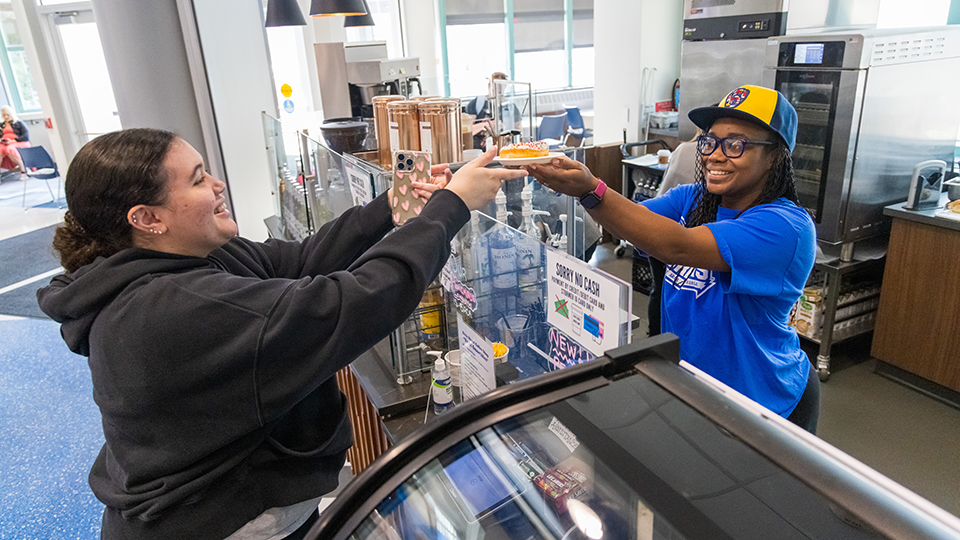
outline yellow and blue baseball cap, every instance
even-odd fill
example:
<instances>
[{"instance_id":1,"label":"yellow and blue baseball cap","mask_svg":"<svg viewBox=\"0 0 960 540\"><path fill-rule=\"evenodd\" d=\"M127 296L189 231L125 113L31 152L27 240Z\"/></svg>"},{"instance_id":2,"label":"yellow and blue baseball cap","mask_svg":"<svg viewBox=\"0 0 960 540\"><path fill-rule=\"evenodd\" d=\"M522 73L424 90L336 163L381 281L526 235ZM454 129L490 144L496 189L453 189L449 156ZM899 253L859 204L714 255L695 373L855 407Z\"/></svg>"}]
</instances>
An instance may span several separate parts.
<instances>
[{"instance_id":1,"label":"yellow and blue baseball cap","mask_svg":"<svg viewBox=\"0 0 960 540\"><path fill-rule=\"evenodd\" d=\"M783 95L776 90L753 85L744 85L732 91L715 107L702 107L691 110L687 115L693 123L703 130L708 130L718 118L736 118L764 126L778 134L790 150L794 149L796 140L798 117L795 109Z\"/></svg>"}]
</instances>

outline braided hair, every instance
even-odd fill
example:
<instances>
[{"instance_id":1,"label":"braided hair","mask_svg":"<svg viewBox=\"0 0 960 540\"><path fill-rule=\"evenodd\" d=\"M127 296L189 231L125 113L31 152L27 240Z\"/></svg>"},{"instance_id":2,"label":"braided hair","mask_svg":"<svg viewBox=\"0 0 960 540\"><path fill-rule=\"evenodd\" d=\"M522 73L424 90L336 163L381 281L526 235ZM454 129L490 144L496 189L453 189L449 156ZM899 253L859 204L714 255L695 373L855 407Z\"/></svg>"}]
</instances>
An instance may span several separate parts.
<instances>
[{"instance_id":1,"label":"braided hair","mask_svg":"<svg viewBox=\"0 0 960 540\"><path fill-rule=\"evenodd\" d=\"M155 206L163 204L167 195L167 175L163 163L176 135L168 131L138 128L114 132L98 137L84 145L71 162L65 181L65 192L68 208L64 218L64 224L56 229L53 246L67 272L73 272L100 257L108 257L124 249L133 247L133 229L127 220L127 213L133 207L141 204Z\"/></svg>"},{"instance_id":2,"label":"braided hair","mask_svg":"<svg viewBox=\"0 0 960 540\"><path fill-rule=\"evenodd\" d=\"M747 208L769 203L781 198L785 198L799 205L799 201L795 185L794 174L791 152L784 142L780 137L773 137L773 146L764 146L764 151L774 153L774 160L761 193ZM716 221L717 212L721 202L722 197L711 193L707 190L704 169L704 158L698 154L698 158L695 164L695 182L696 188L695 201L686 218L686 227L691 228Z\"/></svg>"}]
</instances>

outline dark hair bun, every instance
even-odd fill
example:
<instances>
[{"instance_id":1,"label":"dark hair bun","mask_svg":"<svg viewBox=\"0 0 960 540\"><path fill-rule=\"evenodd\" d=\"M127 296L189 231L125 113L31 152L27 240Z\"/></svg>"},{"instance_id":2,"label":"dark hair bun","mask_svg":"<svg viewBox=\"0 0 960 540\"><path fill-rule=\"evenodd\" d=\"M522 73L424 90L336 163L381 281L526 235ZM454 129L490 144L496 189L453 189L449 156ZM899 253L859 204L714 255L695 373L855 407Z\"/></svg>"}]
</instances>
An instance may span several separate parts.
<instances>
[{"instance_id":1,"label":"dark hair bun","mask_svg":"<svg viewBox=\"0 0 960 540\"><path fill-rule=\"evenodd\" d=\"M64 215L64 224L56 229L52 247L59 253L61 264L68 272L72 272L96 259L99 255L103 255L96 239L90 237L69 211Z\"/></svg>"}]
</instances>

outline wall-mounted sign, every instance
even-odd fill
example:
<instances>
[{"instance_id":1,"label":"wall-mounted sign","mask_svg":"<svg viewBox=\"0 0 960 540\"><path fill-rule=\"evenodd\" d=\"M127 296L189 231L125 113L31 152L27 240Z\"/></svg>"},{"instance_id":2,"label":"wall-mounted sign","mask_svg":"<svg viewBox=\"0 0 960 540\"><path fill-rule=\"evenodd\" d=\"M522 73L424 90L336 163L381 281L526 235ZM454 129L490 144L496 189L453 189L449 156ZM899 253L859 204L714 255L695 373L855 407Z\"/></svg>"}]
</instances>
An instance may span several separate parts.
<instances>
[{"instance_id":1,"label":"wall-mounted sign","mask_svg":"<svg viewBox=\"0 0 960 540\"><path fill-rule=\"evenodd\" d=\"M283 84L280 89L281 93L281 95L285 98L287 98L291 97L293 91L291 86L287 84Z\"/></svg>"}]
</instances>

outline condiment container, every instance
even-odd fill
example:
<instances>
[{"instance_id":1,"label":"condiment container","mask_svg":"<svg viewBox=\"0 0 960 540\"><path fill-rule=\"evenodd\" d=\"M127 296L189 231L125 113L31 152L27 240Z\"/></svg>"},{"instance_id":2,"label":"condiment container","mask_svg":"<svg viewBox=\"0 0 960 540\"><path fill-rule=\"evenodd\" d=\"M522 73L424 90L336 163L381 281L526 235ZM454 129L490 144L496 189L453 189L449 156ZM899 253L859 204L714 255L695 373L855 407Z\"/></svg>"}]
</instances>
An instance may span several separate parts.
<instances>
[{"instance_id":1,"label":"condiment container","mask_svg":"<svg viewBox=\"0 0 960 540\"><path fill-rule=\"evenodd\" d=\"M390 153L399 150L421 150L420 141L420 131L418 106L420 102L414 101L393 101L387 104L387 116L389 129Z\"/></svg>"},{"instance_id":2,"label":"condiment container","mask_svg":"<svg viewBox=\"0 0 960 540\"><path fill-rule=\"evenodd\" d=\"M431 100L420 102L419 106L420 138L421 150L432 152L432 163L454 163L462 161L462 151L460 133L460 105L458 99L448 100Z\"/></svg>"},{"instance_id":3,"label":"condiment container","mask_svg":"<svg viewBox=\"0 0 960 540\"><path fill-rule=\"evenodd\" d=\"M387 105L391 102L404 100L403 96L397 95L385 95L372 97L372 102L374 113L374 121L377 140L378 154L378 160L381 168L388 170L392 168L392 157L390 147L390 138L389 123L387 111Z\"/></svg>"}]
</instances>

